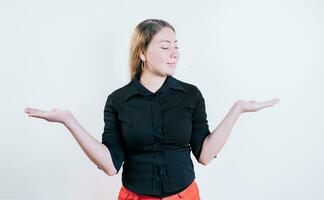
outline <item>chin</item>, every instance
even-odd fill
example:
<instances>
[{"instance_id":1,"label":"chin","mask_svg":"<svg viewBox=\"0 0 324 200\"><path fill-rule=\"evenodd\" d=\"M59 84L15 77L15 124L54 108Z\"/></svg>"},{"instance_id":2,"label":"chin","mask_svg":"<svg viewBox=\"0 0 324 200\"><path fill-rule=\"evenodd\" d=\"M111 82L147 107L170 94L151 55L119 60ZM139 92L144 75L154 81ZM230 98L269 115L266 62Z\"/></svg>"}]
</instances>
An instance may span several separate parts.
<instances>
[{"instance_id":1,"label":"chin","mask_svg":"<svg viewBox=\"0 0 324 200\"><path fill-rule=\"evenodd\" d=\"M172 68L167 70L168 72L167 73L171 75L175 74L176 72L176 68Z\"/></svg>"},{"instance_id":2,"label":"chin","mask_svg":"<svg viewBox=\"0 0 324 200\"><path fill-rule=\"evenodd\" d=\"M166 74L171 76L175 74L175 71L170 71L166 73Z\"/></svg>"}]
</instances>

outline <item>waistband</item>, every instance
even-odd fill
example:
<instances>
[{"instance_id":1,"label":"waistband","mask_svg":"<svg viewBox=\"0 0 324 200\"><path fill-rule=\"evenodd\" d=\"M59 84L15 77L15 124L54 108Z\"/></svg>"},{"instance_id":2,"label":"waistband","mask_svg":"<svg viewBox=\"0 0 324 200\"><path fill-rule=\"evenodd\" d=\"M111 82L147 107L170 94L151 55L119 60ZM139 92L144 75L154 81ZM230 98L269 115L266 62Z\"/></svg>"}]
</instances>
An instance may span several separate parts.
<instances>
[{"instance_id":1,"label":"waistband","mask_svg":"<svg viewBox=\"0 0 324 200\"><path fill-rule=\"evenodd\" d=\"M133 200L176 200L181 199L185 197L187 198L195 195L199 195L199 189L194 179L191 184L186 188L182 191L176 194L162 198L149 196L138 194L129 190L125 187L123 186L121 187L119 195L118 200L122 200L126 199Z\"/></svg>"}]
</instances>

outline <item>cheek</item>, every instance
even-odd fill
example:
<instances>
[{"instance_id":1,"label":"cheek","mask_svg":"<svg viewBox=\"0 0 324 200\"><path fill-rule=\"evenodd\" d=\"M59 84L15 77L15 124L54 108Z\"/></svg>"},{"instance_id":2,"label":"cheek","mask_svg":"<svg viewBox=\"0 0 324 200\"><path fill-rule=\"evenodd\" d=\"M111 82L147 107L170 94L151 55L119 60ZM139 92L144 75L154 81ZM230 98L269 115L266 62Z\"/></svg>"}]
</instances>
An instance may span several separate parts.
<instances>
[{"instance_id":1,"label":"cheek","mask_svg":"<svg viewBox=\"0 0 324 200\"><path fill-rule=\"evenodd\" d=\"M150 54L149 53L148 58L149 62L155 67L162 66L160 65L165 65L168 61L168 55L165 54L167 53L161 52L155 52Z\"/></svg>"}]
</instances>

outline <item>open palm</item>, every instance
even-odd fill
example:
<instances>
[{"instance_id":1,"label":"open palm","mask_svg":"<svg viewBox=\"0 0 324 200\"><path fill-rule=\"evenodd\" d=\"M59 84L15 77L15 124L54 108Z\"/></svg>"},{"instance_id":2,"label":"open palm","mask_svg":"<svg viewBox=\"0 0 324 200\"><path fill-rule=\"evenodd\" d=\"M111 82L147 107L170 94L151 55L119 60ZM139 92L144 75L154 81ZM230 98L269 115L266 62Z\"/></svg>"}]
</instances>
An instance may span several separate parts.
<instances>
[{"instance_id":1,"label":"open palm","mask_svg":"<svg viewBox=\"0 0 324 200\"><path fill-rule=\"evenodd\" d=\"M259 104L258 102L254 100L250 101L239 100L238 103L239 106L242 112L254 112L264 108L273 106L280 101L278 100L280 99L276 98L271 100L260 102Z\"/></svg>"},{"instance_id":2,"label":"open palm","mask_svg":"<svg viewBox=\"0 0 324 200\"><path fill-rule=\"evenodd\" d=\"M51 122L56 122L63 123L69 113L69 111L67 110L55 108L50 111L47 111L34 108L28 107L23 111L29 115L27 116L32 117L44 119Z\"/></svg>"}]
</instances>

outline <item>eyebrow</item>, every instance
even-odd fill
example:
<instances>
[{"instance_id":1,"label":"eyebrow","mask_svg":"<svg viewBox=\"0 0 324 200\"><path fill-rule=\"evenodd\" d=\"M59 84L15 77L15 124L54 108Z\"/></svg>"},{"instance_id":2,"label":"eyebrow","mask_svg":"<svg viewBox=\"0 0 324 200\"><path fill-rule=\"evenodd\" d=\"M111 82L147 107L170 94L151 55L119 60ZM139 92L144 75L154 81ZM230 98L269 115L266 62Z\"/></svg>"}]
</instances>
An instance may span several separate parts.
<instances>
[{"instance_id":1,"label":"eyebrow","mask_svg":"<svg viewBox=\"0 0 324 200\"><path fill-rule=\"evenodd\" d=\"M159 44L161 42L165 42L172 43L168 40L162 40L160 42L159 40ZM177 40L173 41L176 43L177 43Z\"/></svg>"}]
</instances>

